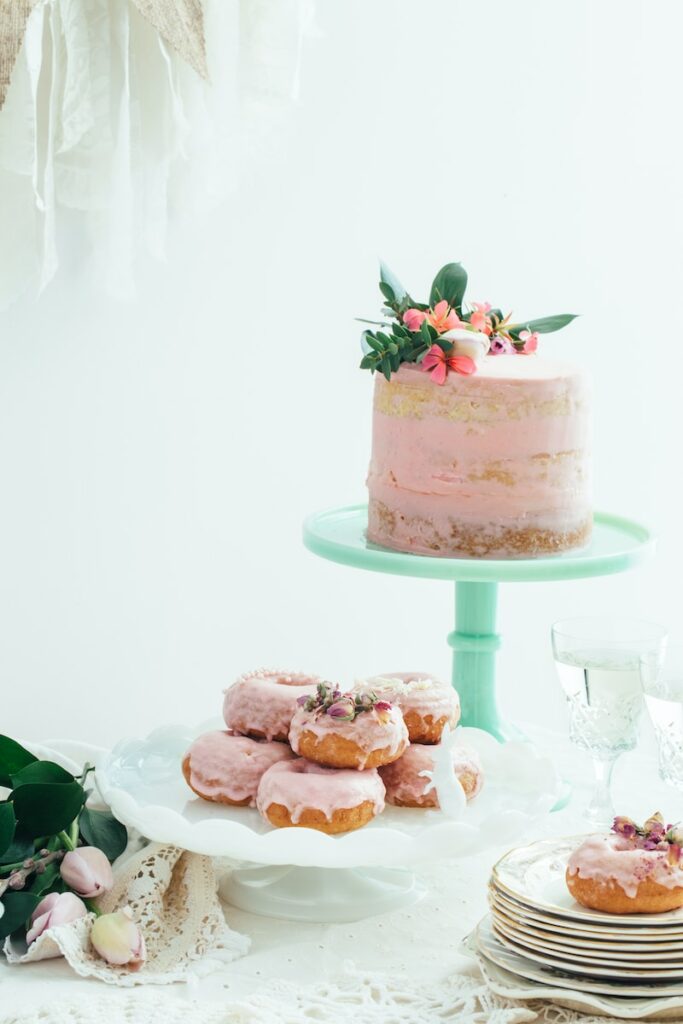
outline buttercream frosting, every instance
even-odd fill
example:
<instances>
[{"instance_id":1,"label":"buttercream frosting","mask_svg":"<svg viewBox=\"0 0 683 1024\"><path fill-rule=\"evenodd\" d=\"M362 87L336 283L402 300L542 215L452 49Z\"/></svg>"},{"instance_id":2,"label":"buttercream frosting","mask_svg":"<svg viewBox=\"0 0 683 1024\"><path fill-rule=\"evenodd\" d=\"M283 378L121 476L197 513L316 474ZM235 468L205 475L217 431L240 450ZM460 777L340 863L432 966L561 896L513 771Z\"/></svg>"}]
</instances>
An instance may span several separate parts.
<instances>
[{"instance_id":1,"label":"buttercream frosting","mask_svg":"<svg viewBox=\"0 0 683 1024\"><path fill-rule=\"evenodd\" d=\"M536 356L486 355L477 373L467 377L451 372L441 387L416 365L404 363L389 381L377 374L375 384L372 454L368 476L369 502L369 541L414 553L484 557L520 557L562 550L587 543L591 521L590 458L590 391L585 375L575 367Z\"/></svg>"}]
</instances>

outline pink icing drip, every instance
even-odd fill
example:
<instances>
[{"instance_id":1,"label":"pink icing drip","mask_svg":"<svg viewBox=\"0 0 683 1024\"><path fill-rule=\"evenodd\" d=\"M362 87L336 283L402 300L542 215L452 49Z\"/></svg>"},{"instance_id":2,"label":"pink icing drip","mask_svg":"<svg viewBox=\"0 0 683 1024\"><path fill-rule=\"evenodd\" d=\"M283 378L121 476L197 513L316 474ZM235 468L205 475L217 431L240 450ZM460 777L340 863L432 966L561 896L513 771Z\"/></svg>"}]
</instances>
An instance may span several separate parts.
<instances>
[{"instance_id":1,"label":"pink icing drip","mask_svg":"<svg viewBox=\"0 0 683 1024\"><path fill-rule=\"evenodd\" d=\"M292 719L289 735L289 742L297 753L302 732L311 732L319 739L332 734L342 736L357 744L368 757L375 750L388 748L393 755L408 740L408 732L400 710L393 706L385 715L385 721L381 720L374 710L360 713L351 721L344 721L317 711L309 712L300 707ZM367 758L358 765L362 770L365 766Z\"/></svg>"},{"instance_id":2,"label":"pink icing drip","mask_svg":"<svg viewBox=\"0 0 683 1024\"><path fill-rule=\"evenodd\" d=\"M295 756L285 744L251 739L224 731L212 731L204 734L194 741L188 752L190 764L190 780L193 788L209 798L224 797L236 801L250 800L250 804L254 806L259 781L266 770L276 763L291 759Z\"/></svg>"},{"instance_id":3,"label":"pink icing drip","mask_svg":"<svg viewBox=\"0 0 683 1024\"><path fill-rule=\"evenodd\" d=\"M301 758L276 764L264 774L258 787L257 808L265 818L268 806L274 803L287 807L293 823L299 822L303 813L306 809L322 811L329 822L335 811L354 808L367 801L371 801L376 815L384 809L385 788L376 768L361 772L351 769L335 769L323 767Z\"/></svg>"},{"instance_id":4,"label":"pink icing drip","mask_svg":"<svg viewBox=\"0 0 683 1024\"><path fill-rule=\"evenodd\" d=\"M458 695L453 687L424 673L385 673L359 682L353 688L358 691L371 691L399 707L402 712L414 711L423 717L430 716L435 720L446 716L452 726L456 725L460 716L460 707ZM425 683L431 684L425 688Z\"/></svg>"},{"instance_id":5,"label":"pink icing drip","mask_svg":"<svg viewBox=\"0 0 683 1024\"><path fill-rule=\"evenodd\" d=\"M245 674L225 691L223 714L227 727L238 732L260 732L269 740L277 736L287 736L292 717L297 707L298 696L314 694L319 678L301 673L292 673L264 670Z\"/></svg>"},{"instance_id":6,"label":"pink icing drip","mask_svg":"<svg viewBox=\"0 0 683 1024\"><path fill-rule=\"evenodd\" d=\"M647 878L666 888L683 887L683 870L680 865L670 863L667 851L649 851L636 848L625 838L617 835L596 835L588 838L573 852L568 862L569 875L577 874L581 879L593 879L604 884L614 880L631 899L636 896L639 883Z\"/></svg>"},{"instance_id":7,"label":"pink icing drip","mask_svg":"<svg viewBox=\"0 0 683 1024\"><path fill-rule=\"evenodd\" d=\"M388 801L399 800L406 803L414 803L423 796L430 783L429 778L421 775L422 771L432 771L434 767L432 754L433 748L420 744L411 744L398 760L389 765L381 767L379 771L386 788ZM452 751L454 773L458 778L464 773L472 773L477 779L474 791L468 795L468 800L472 799L480 792L483 782L481 763L476 752L465 747L456 747Z\"/></svg>"}]
</instances>

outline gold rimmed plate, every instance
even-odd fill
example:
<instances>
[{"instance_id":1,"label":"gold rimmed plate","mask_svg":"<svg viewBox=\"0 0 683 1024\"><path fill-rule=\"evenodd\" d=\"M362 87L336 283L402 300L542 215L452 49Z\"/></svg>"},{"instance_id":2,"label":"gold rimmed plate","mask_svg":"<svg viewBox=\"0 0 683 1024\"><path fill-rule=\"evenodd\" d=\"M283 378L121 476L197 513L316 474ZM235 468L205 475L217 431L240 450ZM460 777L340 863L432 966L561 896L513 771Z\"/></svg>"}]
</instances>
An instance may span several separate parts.
<instances>
[{"instance_id":1,"label":"gold rimmed plate","mask_svg":"<svg viewBox=\"0 0 683 1024\"><path fill-rule=\"evenodd\" d=\"M565 880L566 867L570 854L588 837L584 836L545 840L512 850L502 857L493 868L492 881L497 889L522 905L544 915L594 925L607 925L612 929L624 929L651 927L658 929L683 929L683 908L659 914L614 915L592 910L577 903L568 891Z\"/></svg>"},{"instance_id":2,"label":"gold rimmed plate","mask_svg":"<svg viewBox=\"0 0 683 1024\"><path fill-rule=\"evenodd\" d=\"M497 924L493 920L492 925L493 931L499 941L521 955L533 961L574 976L606 978L623 981L654 981L665 980L680 981L683 985L683 971L679 968L657 968L647 969L634 965L630 967L610 966L602 966L596 963L580 963L576 960L568 960L548 952L540 952L521 945L498 930Z\"/></svg>"},{"instance_id":3,"label":"gold rimmed plate","mask_svg":"<svg viewBox=\"0 0 683 1024\"><path fill-rule=\"evenodd\" d=\"M635 951L659 951L669 950L683 954L683 930L678 931L649 928L610 929L606 927L597 928L540 915L534 916L531 911L521 911L517 904L507 899L491 885L488 896L489 904L493 913L502 915L524 930L547 937L550 941L563 942L571 945L584 946L588 943L597 948L629 949Z\"/></svg>"},{"instance_id":4,"label":"gold rimmed plate","mask_svg":"<svg viewBox=\"0 0 683 1024\"><path fill-rule=\"evenodd\" d=\"M667 957L652 953L603 951L586 945L582 950L576 948L548 942L520 931L500 917L493 914L493 925L495 932L516 945L536 954L546 954L551 957L580 965L595 965L606 968L613 968L635 969L646 973L663 970L676 970L683 978L683 961L681 953L669 953Z\"/></svg>"},{"instance_id":5,"label":"gold rimmed plate","mask_svg":"<svg viewBox=\"0 0 683 1024\"><path fill-rule=\"evenodd\" d=\"M578 988L584 992L623 997L655 997L662 998L683 996L683 981L664 979L649 979L636 982L585 976L579 977L552 966L539 963L505 945L495 936L490 918L486 917L479 924L475 933L475 942L478 953L487 960L518 977L538 982L551 988L574 989Z\"/></svg>"}]
</instances>

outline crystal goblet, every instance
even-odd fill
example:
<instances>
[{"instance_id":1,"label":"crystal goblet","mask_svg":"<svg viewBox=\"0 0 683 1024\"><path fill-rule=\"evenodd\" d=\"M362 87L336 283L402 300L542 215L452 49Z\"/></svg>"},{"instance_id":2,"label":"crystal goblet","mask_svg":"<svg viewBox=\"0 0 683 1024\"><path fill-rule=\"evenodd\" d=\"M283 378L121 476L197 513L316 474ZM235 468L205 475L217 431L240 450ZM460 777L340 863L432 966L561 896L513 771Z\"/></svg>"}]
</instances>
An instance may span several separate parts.
<instances>
[{"instance_id":1,"label":"crystal goblet","mask_svg":"<svg viewBox=\"0 0 683 1024\"><path fill-rule=\"evenodd\" d=\"M659 755L659 775L666 782L683 792L683 645L668 645L663 660L650 652L645 652L640 659L641 676L646 707L655 731Z\"/></svg>"},{"instance_id":2,"label":"crystal goblet","mask_svg":"<svg viewBox=\"0 0 683 1024\"><path fill-rule=\"evenodd\" d=\"M611 794L611 782L614 765L621 754L635 747L643 700L641 677L641 658L648 655L654 663L662 659L667 633L660 625L629 618L607 617L583 617L557 621L552 628L552 643L557 672L567 700L570 719L570 741L591 755L595 774L595 788L585 813L590 821L602 825L610 824L614 816Z\"/></svg>"}]
</instances>

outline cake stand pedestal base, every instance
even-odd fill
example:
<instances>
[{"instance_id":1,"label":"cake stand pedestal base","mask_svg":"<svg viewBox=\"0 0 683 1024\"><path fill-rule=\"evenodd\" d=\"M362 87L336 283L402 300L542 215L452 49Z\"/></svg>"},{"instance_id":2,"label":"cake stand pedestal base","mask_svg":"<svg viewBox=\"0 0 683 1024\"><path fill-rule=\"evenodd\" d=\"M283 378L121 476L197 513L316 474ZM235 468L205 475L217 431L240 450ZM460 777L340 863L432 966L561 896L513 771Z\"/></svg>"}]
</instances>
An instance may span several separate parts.
<instances>
[{"instance_id":1,"label":"cake stand pedestal base","mask_svg":"<svg viewBox=\"0 0 683 1024\"><path fill-rule=\"evenodd\" d=\"M276 866L260 866L235 870L220 883L219 892L225 902L251 913L282 919L326 923L351 922L413 904L422 898L426 890L413 873L405 869L373 868L335 868Z\"/></svg>"}]
</instances>

